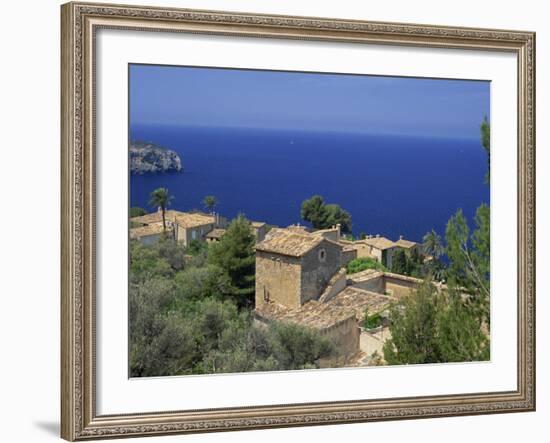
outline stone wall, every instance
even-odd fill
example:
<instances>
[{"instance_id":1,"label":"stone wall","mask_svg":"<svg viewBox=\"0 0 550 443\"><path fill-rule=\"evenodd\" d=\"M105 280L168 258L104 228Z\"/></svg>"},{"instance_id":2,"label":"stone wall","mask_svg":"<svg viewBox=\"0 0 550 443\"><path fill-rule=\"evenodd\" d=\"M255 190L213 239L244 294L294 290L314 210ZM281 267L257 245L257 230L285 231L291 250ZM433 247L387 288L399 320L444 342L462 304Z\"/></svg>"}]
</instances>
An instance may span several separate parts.
<instances>
[{"instance_id":1,"label":"stone wall","mask_svg":"<svg viewBox=\"0 0 550 443\"><path fill-rule=\"evenodd\" d=\"M281 304L290 308L296 308L301 306L300 299L301 274L300 269L300 259L270 253L262 251L256 251L256 278L255 299L257 308L265 302L266 297L271 301Z\"/></svg>"},{"instance_id":2,"label":"stone wall","mask_svg":"<svg viewBox=\"0 0 550 443\"><path fill-rule=\"evenodd\" d=\"M385 290L397 297L401 297L410 295L411 291L415 289L422 281L418 279L410 277L393 274L386 273L384 277L385 283Z\"/></svg>"},{"instance_id":3,"label":"stone wall","mask_svg":"<svg viewBox=\"0 0 550 443\"><path fill-rule=\"evenodd\" d=\"M266 225L263 225L263 226L256 228L254 228L254 233L256 238L256 242L260 242L264 240L266 235Z\"/></svg>"},{"instance_id":4,"label":"stone wall","mask_svg":"<svg viewBox=\"0 0 550 443\"><path fill-rule=\"evenodd\" d=\"M343 267L339 272L334 275L321 295L319 299L320 302L326 302L330 300L346 288L347 280L346 270Z\"/></svg>"},{"instance_id":5,"label":"stone wall","mask_svg":"<svg viewBox=\"0 0 550 443\"><path fill-rule=\"evenodd\" d=\"M354 246L357 251L357 258L369 257L373 257L372 256L371 246L370 246L363 242L355 242L353 246Z\"/></svg>"},{"instance_id":6,"label":"stone wall","mask_svg":"<svg viewBox=\"0 0 550 443\"><path fill-rule=\"evenodd\" d=\"M357 249L346 249L342 251L342 266L344 266L352 260L358 257L358 253Z\"/></svg>"},{"instance_id":7,"label":"stone wall","mask_svg":"<svg viewBox=\"0 0 550 443\"><path fill-rule=\"evenodd\" d=\"M358 282L353 284L353 286L364 290L381 294L384 294L385 289L384 274L380 273L374 277L367 280Z\"/></svg>"},{"instance_id":8,"label":"stone wall","mask_svg":"<svg viewBox=\"0 0 550 443\"><path fill-rule=\"evenodd\" d=\"M354 316L351 316L346 319L330 327L320 330L321 334L329 338L335 344L340 356L350 356L356 354L360 349L360 329Z\"/></svg>"},{"instance_id":9,"label":"stone wall","mask_svg":"<svg viewBox=\"0 0 550 443\"><path fill-rule=\"evenodd\" d=\"M201 241L206 241L206 235L214 229L214 223L209 223L211 224L207 224L191 228L184 228L177 225L176 237L178 242L182 243L184 246L188 246L193 239L193 232L195 232L195 239Z\"/></svg>"},{"instance_id":10,"label":"stone wall","mask_svg":"<svg viewBox=\"0 0 550 443\"><path fill-rule=\"evenodd\" d=\"M342 260L341 246L328 241L324 241L314 248L302 257L301 294L301 304L313 299L318 299L331 279L340 269Z\"/></svg>"}]
</instances>

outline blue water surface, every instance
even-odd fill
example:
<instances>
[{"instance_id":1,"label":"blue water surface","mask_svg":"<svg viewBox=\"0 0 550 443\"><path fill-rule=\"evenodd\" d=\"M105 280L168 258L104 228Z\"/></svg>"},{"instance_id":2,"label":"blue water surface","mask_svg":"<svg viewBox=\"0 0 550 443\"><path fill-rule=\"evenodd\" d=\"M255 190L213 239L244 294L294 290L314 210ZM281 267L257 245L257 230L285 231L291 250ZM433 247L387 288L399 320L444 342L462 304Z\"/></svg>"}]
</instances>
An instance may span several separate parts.
<instances>
[{"instance_id":1,"label":"blue water surface","mask_svg":"<svg viewBox=\"0 0 550 443\"><path fill-rule=\"evenodd\" d=\"M231 218L242 212L250 219L281 226L300 222L300 205L303 200L317 194L322 195L327 203L337 203L352 214L353 233L379 234L395 240L400 236L420 242L426 232L433 229L443 235L448 218L461 207L471 224L475 210L482 202L489 203L489 187L484 181L487 165L487 159L478 139L435 138L310 131L285 131L269 129L153 126L131 126L130 140L151 142L174 150L181 155L184 173L137 175L130 176L130 204L152 210L148 204L150 191L165 186L175 196L171 208L181 210L202 209L203 196L214 195L219 199L218 213Z\"/></svg>"}]
</instances>

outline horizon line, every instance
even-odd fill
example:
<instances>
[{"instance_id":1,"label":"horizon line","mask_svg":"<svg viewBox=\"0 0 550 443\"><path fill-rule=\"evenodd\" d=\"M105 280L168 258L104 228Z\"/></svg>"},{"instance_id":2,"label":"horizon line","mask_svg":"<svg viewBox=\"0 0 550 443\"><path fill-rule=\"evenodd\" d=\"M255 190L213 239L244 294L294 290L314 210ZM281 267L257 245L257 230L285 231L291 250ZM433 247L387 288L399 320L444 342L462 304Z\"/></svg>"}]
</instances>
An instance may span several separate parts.
<instances>
[{"instance_id":1,"label":"horizon line","mask_svg":"<svg viewBox=\"0 0 550 443\"><path fill-rule=\"evenodd\" d=\"M469 140L478 139L481 136L465 135L425 134L413 133L402 133L380 132L364 130L350 130L336 129L314 128L269 127L267 126L249 126L219 125L197 124L184 124L172 123L150 122L136 122L129 124L129 132L132 132L132 127L141 126L158 126L176 129L215 129L238 130L253 130L290 132L294 131L301 132L345 134L404 137L454 139L465 139ZM135 141L137 138L129 137Z\"/></svg>"}]
</instances>

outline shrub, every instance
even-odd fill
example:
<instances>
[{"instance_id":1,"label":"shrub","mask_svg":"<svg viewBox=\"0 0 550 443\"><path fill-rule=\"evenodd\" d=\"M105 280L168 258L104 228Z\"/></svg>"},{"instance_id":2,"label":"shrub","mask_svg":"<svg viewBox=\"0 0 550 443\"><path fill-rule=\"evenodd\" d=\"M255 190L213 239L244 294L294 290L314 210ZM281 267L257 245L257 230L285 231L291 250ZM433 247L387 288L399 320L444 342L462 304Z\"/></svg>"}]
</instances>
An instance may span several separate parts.
<instances>
[{"instance_id":1,"label":"shrub","mask_svg":"<svg viewBox=\"0 0 550 443\"><path fill-rule=\"evenodd\" d=\"M369 315L368 310L365 310L365 316L363 322L363 327L367 329L374 329L379 327L382 323L382 318L380 314L378 313L372 314L374 315Z\"/></svg>"},{"instance_id":2,"label":"shrub","mask_svg":"<svg viewBox=\"0 0 550 443\"><path fill-rule=\"evenodd\" d=\"M357 258L350 261L346 266L346 272L349 274L360 272L369 269L373 269L377 270L386 271L387 269L386 267L376 260L372 258L364 257L360 257L362 258Z\"/></svg>"}]
</instances>

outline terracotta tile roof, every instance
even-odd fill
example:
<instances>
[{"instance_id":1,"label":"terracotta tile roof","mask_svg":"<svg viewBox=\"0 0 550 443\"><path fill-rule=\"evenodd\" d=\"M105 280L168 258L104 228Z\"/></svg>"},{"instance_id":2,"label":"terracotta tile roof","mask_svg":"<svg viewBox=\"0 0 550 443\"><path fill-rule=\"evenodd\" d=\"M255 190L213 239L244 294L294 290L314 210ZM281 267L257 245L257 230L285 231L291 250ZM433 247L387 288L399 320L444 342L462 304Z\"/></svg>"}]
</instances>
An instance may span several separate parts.
<instances>
[{"instance_id":1,"label":"terracotta tile roof","mask_svg":"<svg viewBox=\"0 0 550 443\"><path fill-rule=\"evenodd\" d=\"M363 242L377 249L382 250L388 249L396 246L396 244L392 241L384 237L374 237L370 238L367 238L360 241Z\"/></svg>"},{"instance_id":2,"label":"terracotta tile roof","mask_svg":"<svg viewBox=\"0 0 550 443\"><path fill-rule=\"evenodd\" d=\"M341 292L328 302L320 302L315 300L309 301L299 308L291 309L274 302L266 303L254 310L256 315L268 321L275 321L288 322L322 330L332 327L350 319L361 321L367 308L370 313L380 312L387 308L394 298L388 296L367 291L359 288L348 287Z\"/></svg>"},{"instance_id":3,"label":"terracotta tile roof","mask_svg":"<svg viewBox=\"0 0 550 443\"><path fill-rule=\"evenodd\" d=\"M328 303L354 313L358 321L363 320L366 308L370 314L377 313L384 311L394 299L394 298L390 296L369 291L359 288L348 286L348 287L328 302Z\"/></svg>"},{"instance_id":4,"label":"terracotta tile roof","mask_svg":"<svg viewBox=\"0 0 550 443\"><path fill-rule=\"evenodd\" d=\"M273 228L267 235L265 239L256 245L256 250L276 253L296 257L302 256L323 242L328 242L336 244L327 240L320 236L316 236L305 233L298 232L289 229Z\"/></svg>"},{"instance_id":5,"label":"terracotta tile roof","mask_svg":"<svg viewBox=\"0 0 550 443\"><path fill-rule=\"evenodd\" d=\"M289 309L276 303L271 302L263 305L255 310L256 315L268 321L276 321L292 323L312 328L321 329L327 329L351 318L354 318L354 314L337 307L332 306L327 303L321 303L317 301L309 301L301 307L297 309Z\"/></svg>"},{"instance_id":6,"label":"terracotta tile roof","mask_svg":"<svg viewBox=\"0 0 550 443\"><path fill-rule=\"evenodd\" d=\"M154 223L149 225L133 228L130 229L130 239L137 239L148 236L161 234L163 231L163 227L162 222L158 223ZM168 232L172 232L172 227L167 224L166 231Z\"/></svg>"},{"instance_id":7,"label":"terracotta tile roof","mask_svg":"<svg viewBox=\"0 0 550 443\"><path fill-rule=\"evenodd\" d=\"M319 229L311 232L311 234L316 235L322 235L328 233L336 232L340 232L340 229L337 227L333 227L335 228Z\"/></svg>"},{"instance_id":8,"label":"terracotta tile roof","mask_svg":"<svg viewBox=\"0 0 550 443\"><path fill-rule=\"evenodd\" d=\"M352 284L361 283L377 278L384 276L384 272L373 269L369 269L348 275L348 281Z\"/></svg>"},{"instance_id":9,"label":"terracotta tile roof","mask_svg":"<svg viewBox=\"0 0 550 443\"><path fill-rule=\"evenodd\" d=\"M401 238L394 243L398 246L406 249L410 249L418 245L418 243L404 239Z\"/></svg>"},{"instance_id":10,"label":"terracotta tile roof","mask_svg":"<svg viewBox=\"0 0 550 443\"><path fill-rule=\"evenodd\" d=\"M173 210L167 210L165 214L167 221L176 222L180 227L189 228L215 223L215 216L201 213L189 213ZM141 216L132 218L131 221L137 223L148 225L152 223L157 223L162 221L162 214L159 210L158 211Z\"/></svg>"},{"instance_id":11,"label":"terracotta tile roof","mask_svg":"<svg viewBox=\"0 0 550 443\"><path fill-rule=\"evenodd\" d=\"M226 229L222 229L216 228L218 229L214 229L207 234L206 233L206 238L220 239L225 233L226 231Z\"/></svg>"},{"instance_id":12,"label":"terracotta tile roof","mask_svg":"<svg viewBox=\"0 0 550 443\"><path fill-rule=\"evenodd\" d=\"M187 228L191 228L215 223L215 217L210 215L206 215L198 213L180 213L175 216L175 221L180 227Z\"/></svg>"},{"instance_id":13,"label":"terracotta tile roof","mask_svg":"<svg viewBox=\"0 0 550 443\"><path fill-rule=\"evenodd\" d=\"M149 213L142 216L134 217L130 220L135 223L140 223L146 225L154 223L162 222L162 215L160 211ZM165 214L166 216L166 220L174 221L175 215L178 211L171 210L167 210Z\"/></svg>"},{"instance_id":14,"label":"terracotta tile roof","mask_svg":"<svg viewBox=\"0 0 550 443\"><path fill-rule=\"evenodd\" d=\"M289 225L286 229L301 233L307 233L311 232L311 229L306 226L298 224L299 225L294 224L293 225Z\"/></svg>"}]
</instances>

